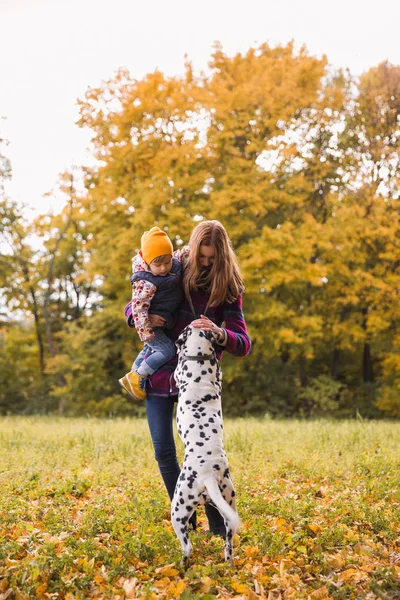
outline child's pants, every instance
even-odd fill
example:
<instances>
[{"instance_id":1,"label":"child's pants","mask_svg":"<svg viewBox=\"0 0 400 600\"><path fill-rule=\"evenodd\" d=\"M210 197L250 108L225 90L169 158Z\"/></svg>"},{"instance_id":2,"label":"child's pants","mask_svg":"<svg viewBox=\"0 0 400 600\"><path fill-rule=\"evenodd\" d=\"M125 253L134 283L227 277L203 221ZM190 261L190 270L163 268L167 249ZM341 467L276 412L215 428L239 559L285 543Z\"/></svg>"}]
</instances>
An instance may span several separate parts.
<instances>
[{"instance_id":1,"label":"child's pants","mask_svg":"<svg viewBox=\"0 0 400 600\"><path fill-rule=\"evenodd\" d=\"M136 371L140 375L144 376L151 375L161 366L167 362L175 356L176 350L175 344L172 341L166 334L164 328L157 327L153 328L155 337L152 341L146 342L143 349L139 354L132 366L132 370ZM149 355L149 348L152 351Z\"/></svg>"}]
</instances>

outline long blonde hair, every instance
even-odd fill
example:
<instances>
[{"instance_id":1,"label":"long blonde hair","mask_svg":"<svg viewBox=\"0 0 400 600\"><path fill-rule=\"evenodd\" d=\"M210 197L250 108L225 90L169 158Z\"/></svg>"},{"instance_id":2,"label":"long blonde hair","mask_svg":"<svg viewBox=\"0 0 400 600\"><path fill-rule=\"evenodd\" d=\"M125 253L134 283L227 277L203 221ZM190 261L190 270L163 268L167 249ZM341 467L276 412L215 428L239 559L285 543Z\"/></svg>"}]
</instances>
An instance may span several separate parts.
<instances>
[{"instance_id":1,"label":"long blonde hair","mask_svg":"<svg viewBox=\"0 0 400 600\"><path fill-rule=\"evenodd\" d=\"M202 271L199 258L200 254L200 246L213 246L215 250L214 261L210 270L201 280L201 284L210 290L209 306L217 306L226 301L230 303L234 302L244 290L244 283L240 273L240 269L228 235L223 225L216 219L199 223L194 229L189 240L189 254L185 262L184 279L184 288L186 297L190 298L190 290L198 291L200 278Z\"/></svg>"}]
</instances>

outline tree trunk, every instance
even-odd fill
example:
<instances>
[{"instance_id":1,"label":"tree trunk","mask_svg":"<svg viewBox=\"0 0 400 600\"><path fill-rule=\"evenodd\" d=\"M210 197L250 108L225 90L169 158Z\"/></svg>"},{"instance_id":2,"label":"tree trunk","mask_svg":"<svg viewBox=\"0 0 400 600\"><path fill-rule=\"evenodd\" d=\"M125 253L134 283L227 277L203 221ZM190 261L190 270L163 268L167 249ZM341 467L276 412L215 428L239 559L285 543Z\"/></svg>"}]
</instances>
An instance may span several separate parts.
<instances>
[{"instance_id":1,"label":"tree trunk","mask_svg":"<svg viewBox=\"0 0 400 600\"><path fill-rule=\"evenodd\" d=\"M362 364L362 374L364 383L373 383L374 381L370 344L367 339L364 343L363 351ZM362 310L363 317L362 326L365 331L367 327L367 319L368 307L364 307Z\"/></svg>"},{"instance_id":2,"label":"tree trunk","mask_svg":"<svg viewBox=\"0 0 400 600\"><path fill-rule=\"evenodd\" d=\"M363 354L362 364L363 380L364 383L373 383L374 379L372 361L370 346L369 342L364 343Z\"/></svg>"},{"instance_id":3,"label":"tree trunk","mask_svg":"<svg viewBox=\"0 0 400 600\"><path fill-rule=\"evenodd\" d=\"M60 232L52 252L47 277L47 288L44 297L43 312L45 324L48 348L50 353L53 358L56 356L56 349L53 341L51 318L49 312L49 304L52 291L52 287L54 276L54 269L57 251L59 246L67 231L72 221L73 207L73 177L71 173L71 192L69 205L70 209L68 217L64 227ZM64 377L61 373L56 375L57 386L64 387L66 382ZM60 415L64 414L66 401L65 398L60 397L59 402L59 413Z\"/></svg>"},{"instance_id":4,"label":"tree trunk","mask_svg":"<svg viewBox=\"0 0 400 600\"><path fill-rule=\"evenodd\" d=\"M340 367L341 349L334 344L332 363L331 370L331 374L334 379L337 380L339 376ZM340 323L343 323L349 311L348 307L343 307L340 313L339 319Z\"/></svg>"},{"instance_id":5,"label":"tree trunk","mask_svg":"<svg viewBox=\"0 0 400 600\"><path fill-rule=\"evenodd\" d=\"M338 347L334 347L333 354L331 372L333 379L337 380L339 372L340 356L341 351Z\"/></svg>"},{"instance_id":6,"label":"tree trunk","mask_svg":"<svg viewBox=\"0 0 400 600\"><path fill-rule=\"evenodd\" d=\"M45 368L44 349L44 345L40 328L40 321L38 305L37 303L35 290L30 282L30 277L29 272L28 265L25 260L22 259L21 262L22 271L26 282L28 284L29 290L31 296L32 304L32 312L34 317L36 338L37 340L39 352L40 369L41 373L42 381L44 381L45 377ZM20 237L21 251L23 242Z\"/></svg>"},{"instance_id":7,"label":"tree trunk","mask_svg":"<svg viewBox=\"0 0 400 600\"><path fill-rule=\"evenodd\" d=\"M44 350L44 346L42 336L40 330L40 325L38 308L35 294L34 289L30 287L31 298L32 298L33 311L35 326L36 335L39 351L40 368L42 379L43 381L45 378L45 371Z\"/></svg>"},{"instance_id":8,"label":"tree trunk","mask_svg":"<svg viewBox=\"0 0 400 600\"><path fill-rule=\"evenodd\" d=\"M308 384L308 379L306 367L306 359L303 353L299 356L299 370L301 387L305 388Z\"/></svg>"}]
</instances>

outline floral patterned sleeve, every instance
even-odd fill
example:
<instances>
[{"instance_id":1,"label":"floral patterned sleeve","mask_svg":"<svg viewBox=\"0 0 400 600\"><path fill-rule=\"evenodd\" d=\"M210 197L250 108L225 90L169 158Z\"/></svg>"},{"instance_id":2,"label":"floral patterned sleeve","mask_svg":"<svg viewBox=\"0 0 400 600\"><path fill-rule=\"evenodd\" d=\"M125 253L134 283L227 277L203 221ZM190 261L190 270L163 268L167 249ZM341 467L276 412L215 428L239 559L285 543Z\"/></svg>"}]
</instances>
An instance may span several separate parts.
<instances>
[{"instance_id":1,"label":"floral patterned sleeve","mask_svg":"<svg viewBox=\"0 0 400 600\"><path fill-rule=\"evenodd\" d=\"M173 257L177 259L180 263L181 262L187 258L189 254L189 246L186 245L181 248L174 251L173 253Z\"/></svg>"},{"instance_id":2,"label":"floral patterned sleeve","mask_svg":"<svg viewBox=\"0 0 400 600\"><path fill-rule=\"evenodd\" d=\"M141 341L146 342L151 341L154 337L154 332L150 325L148 313L151 301L156 291L156 286L148 281L140 280L133 283L132 288L132 300L131 304L132 310L132 316L133 322Z\"/></svg>"}]
</instances>

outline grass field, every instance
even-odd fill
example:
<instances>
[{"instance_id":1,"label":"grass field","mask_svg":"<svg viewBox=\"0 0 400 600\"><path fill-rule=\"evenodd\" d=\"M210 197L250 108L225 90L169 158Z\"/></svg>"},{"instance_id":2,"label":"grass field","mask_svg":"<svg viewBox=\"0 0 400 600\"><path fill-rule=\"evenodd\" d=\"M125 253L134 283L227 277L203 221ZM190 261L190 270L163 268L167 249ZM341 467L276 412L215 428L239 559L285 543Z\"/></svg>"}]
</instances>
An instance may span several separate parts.
<instances>
[{"instance_id":1,"label":"grass field","mask_svg":"<svg viewBox=\"0 0 400 600\"><path fill-rule=\"evenodd\" d=\"M235 567L223 562L223 541L208 534L203 508L198 511L199 529L190 535L194 549L187 571L180 566L181 550L169 520L169 504L154 458L145 420L107 420L5 417L0 422L0 599L51 598L170 598L267 598L271 600L302 598L400 598L400 424L385 422L274 421L269 419L225 420L225 439L242 525L234 552ZM182 457L182 444L178 443L178 453Z\"/></svg>"}]
</instances>

